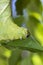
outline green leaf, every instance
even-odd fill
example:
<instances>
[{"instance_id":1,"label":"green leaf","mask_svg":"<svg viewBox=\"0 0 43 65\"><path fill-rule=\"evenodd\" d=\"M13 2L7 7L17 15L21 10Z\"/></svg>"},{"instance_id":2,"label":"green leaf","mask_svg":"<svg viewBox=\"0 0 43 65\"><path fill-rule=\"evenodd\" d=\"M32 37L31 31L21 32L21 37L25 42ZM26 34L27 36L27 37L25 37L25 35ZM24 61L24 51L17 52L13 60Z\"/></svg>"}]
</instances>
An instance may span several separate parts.
<instances>
[{"instance_id":1,"label":"green leaf","mask_svg":"<svg viewBox=\"0 0 43 65\"><path fill-rule=\"evenodd\" d=\"M0 57L0 65L8 65L8 63L7 59L6 59L2 57Z\"/></svg>"},{"instance_id":2,"label":"green leaf","mask_svg":"<svg viewBox=\"0 0 43 65\"><path fill-rule=\"evenodd\" d=\"M4 57L9 58L11 55L12 51L2 46L0 48L0 55L2 55Z\"/></svg>"},{"instance_id":3,"label":"green leaf","mask_svg":"<svg viewBox=\"0 0 43 65\"><path fill-rule=\"evenodd\" d=\"M33 0L33 1L32 0L25 0L24 2L23 0L17 0L17 2L14 4L14 5L16 5L16 3L17 3L16 11L19 14L14 16L14 15L12 15L15 21L16 24L18 24L19 26L22 26L22 24L24 24L25 20L27 22L28 17L27 16L29 16L31 11L32 12L37 15L37 14L41 16L42 15L42 6L41 6L41 3L40 0ZM14 7L12 7L13 10L12 11L15 11L15 8ZM37 13L34 13L34 12L37 12ZM19 5L21 5L20 7ZM40 14L38 14L39 12ZM26 17L27 19L25 19ZM15 12L14 13L15 14ZM12 13L13 13L13 12ZM29 13L28 13L29 12ZM41 14L41 15L40 14ZM19 16L20 15L20 16ZM19 22L19 23L18 23Z\"/></svg>"},{"instance_id":4,"label":"green leaf","mask_svg":"<svg viewBox=\"0 0 43 65\"><path fill-rule=\"evenodd\" d=\"M5 43L3 42L2 45L4 45L5 47L8 46L13 48L19 48L19 49L28 50L33 52L43 52L43 47L34 38L33 39L30 37L28 38L23 40L14 40L7 43L6 41ZM3 44L4 43L4 44Z\"/></svg>"},{"instance_id":5,"label":"green leaf","mask_svg":"<svg viewBox=\"0 0 43 65\"><path fill-rule=\"evenodd\" d=\"M40 18L40 16L38 16L38 17L37 16L32 16L32 15L30 15L30 19L29 19L29 22L27 22L27 26L29 28L29 30L32 36L35 38L37 41L39 41L39 44L42 46L43 46L43 22L42 19ZM39 21L39 18L40 18L40 21ZM33 14L34 15L34 14ZM37 15L37 14L36 14ZM37 17L37 18L36 17ZM31 24L32 23L32 24Z\"/></svg>"},{"instance_id":6,"label":"green leaf","mask_svg":"<svg viewBox=\"0 0 43 65\"><path fill-rule=\"evenodd\" d=\"M10 50L2 46L0 48L0 65L16 65L20 58L22 51L23 50L17 49Z\"/></svg>"},{"instance_id":7,"label":"green leaf","mask_svg":"<svg viewBox=\"0 0 43 65\"><path fill-rule=\"evenodd\" d=\"M0 65L8 65L8 58L10 57L11 51L2 46L0 48Z\"/></svg>"},{"instance_id":8,"label":"green leaf","mask_svg":"<svg viewBox=\"0 0 43 65\"><path fill-rule=\"evenodd\" d=\"M22 50L16 49L14 51L13 49L11 56L8 61L9 65L16 65L20 59L20 55L21 57Z\"/></svg>"},{"instance_id":9,"label":"green leaf","mask_svg":"<svg viewBox=\"0 0 43 65\"><path fill-rule=\"evenodd\" d=\"M40 0L32 0L34 1L31 0L31 1L27 8L29 10L27 11L36 12L42 14L42 6Z\"/></svg>"},{"instance_id":10,"label":"green leaf","mask_svg":"<svg viewBox=\"0 0 43 65\"><path fill-rule=\"evenodd\" d=\"M42 22L42 17L39 13L35 12L31 12L30 11L29 16L31 16L35 18L39 21Z\"/></svg>"},{"instance_id":11,"label":"green leaf","mask_svg":"<svg viewBox=\"0 0 43 65\"><path fill-rule=\"evenodd\" d=\"M36 53L35 52L32 56L32 61L34 65L43 65L43 61L40 55ZM43 57L43 56L42 55L42 57Z\"/></svg>"},{"instance_id":12,"label":"green leaf","mask_svg":"<svg viewBox=\"0 0 43 65\"><path fill-rule=\"evenodd\" d=\"M18 65L32 65L31 58L31 54L27 53L27 57L24 58L20 60L17 64ZM25 54L24 53L24 55L25 55Z\"/></svg>"},{"instance_id":13,"label":"green leaf","mask_svg":"<svg viewBox=\"0 0 43 65\"><path fill-rule=\"evenodd\" d=\"M30 36L28 39L22 40L22 38L25 38L27 36L27 29L17 26L15 23L13 23L13 20L11 16L11 7L10 7L10 0L3 0L3 1L0 1L1 4L0 4L0 6L2 9L0 10L0 43L2 43L2 45L5 45L6 46L7 45L7 46L16 47L17 48L17 47L21 49L23 49L23 50L26 49L27 50L38 52L39 51L39 52L43 52L43 49L42 46L40 46L40 44L37 41L35 41L35 39L32 39ZM33 26L34 23L32 22L32 24L31 24L31 21L30 24L29 23L27 23L30 26L30 29L32 31L32 35L34 31L33 31L35 27L34 27L35 25ZM21 40L14 40L14 39L21 39ZM4 42L3 40L5 40ZM12 41L13 39L14 41ZM3 6L4 6L4 7ZM5 7L6 6L6 7ZM36 23L36 22L35 22ZM31 26L32 25L32 26ZM10 39L10 40L9 40ZM1 41L2 40L2 41Z\"/></svg>"},{"instance_id":14,"label":"green leaf","mask_svg":"<svg viewBox=\"0 0 43 65\"><path fill-rule=\"evenodd\" d=\"M15 39L25 38L27 35L27 29L20 27L14 23L13 24L13 20L11 14L11 5L10 0L1 0L0 3L0 40L5 40L12 39L10 40Z\"/></svg>"}]
</instances>

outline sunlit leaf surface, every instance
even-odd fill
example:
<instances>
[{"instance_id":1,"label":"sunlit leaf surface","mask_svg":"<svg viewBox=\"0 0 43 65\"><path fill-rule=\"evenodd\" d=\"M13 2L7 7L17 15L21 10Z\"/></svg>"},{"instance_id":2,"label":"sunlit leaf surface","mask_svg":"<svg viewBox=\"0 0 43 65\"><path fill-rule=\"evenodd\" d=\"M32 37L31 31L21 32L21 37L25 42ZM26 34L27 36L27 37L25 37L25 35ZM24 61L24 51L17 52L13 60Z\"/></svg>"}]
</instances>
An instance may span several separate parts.
<instances>
[{"instance_id":1,"label":"sunlit leaf surface","mask_svg":"<svg viewBox=\"0 0 43 65\"><path fill-rule=\"evenodd\" d=\"M13 20L11 16L11 5L10 0L1 0L0 3L0 40L3 40L12 39L10 40L14 39L25 38L27 35L27 29L23 28L22 28L18 26L14 23L13 24Z\"/></svg>"}]
</instances>

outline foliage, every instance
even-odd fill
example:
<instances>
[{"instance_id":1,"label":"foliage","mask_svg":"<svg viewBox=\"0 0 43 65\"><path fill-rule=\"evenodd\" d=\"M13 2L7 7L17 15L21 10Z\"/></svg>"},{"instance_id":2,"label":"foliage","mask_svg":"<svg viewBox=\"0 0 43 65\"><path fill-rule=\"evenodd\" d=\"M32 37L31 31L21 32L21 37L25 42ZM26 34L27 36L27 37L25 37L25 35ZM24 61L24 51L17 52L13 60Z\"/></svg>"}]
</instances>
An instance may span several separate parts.
<instances>
[{"instance_id":1,"label":"foliage","mask_svg":"<svg viewBox=\"0 0 43 65\"><path fill-rule=\"evenodd\" d=\"M13 13L14 8L12 8L12 2L14 2L14 0L0 0L0 65L43 65L43 3L42 5L41 0L17 0L16 5L16 9L17 11ZM17 13L15 16L14 14L17 12Z\"/></svg>"}]
</instances>

